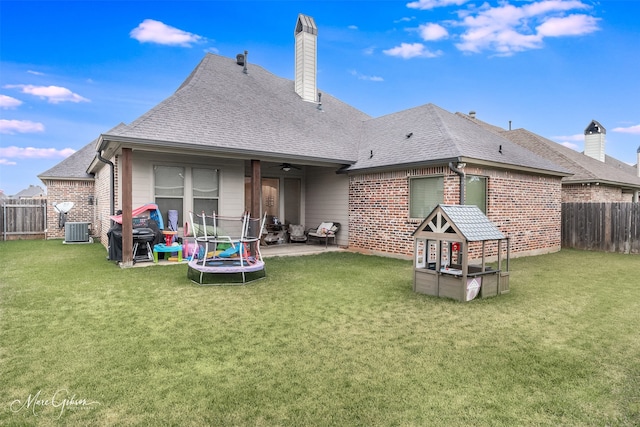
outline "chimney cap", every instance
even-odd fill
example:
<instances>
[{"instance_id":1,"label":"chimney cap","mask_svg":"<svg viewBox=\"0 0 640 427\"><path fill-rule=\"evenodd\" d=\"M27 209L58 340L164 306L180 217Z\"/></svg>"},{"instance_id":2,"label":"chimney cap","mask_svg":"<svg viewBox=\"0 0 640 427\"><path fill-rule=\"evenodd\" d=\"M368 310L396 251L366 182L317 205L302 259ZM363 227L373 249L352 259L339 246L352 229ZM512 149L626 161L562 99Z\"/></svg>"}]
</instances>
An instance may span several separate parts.
<instances>
[{"instance_id":1,"label":"chimney cap","mask_svg":"<svg viewBox=\"0 0 640 427\"><path fill-rule=\"evenodd\" d=\"M469 111L468 115L473 119L477 118L476 117L476 111L472 110L470 111Z\"/></svg>"},{"instance_id":2,"label":"chimney cap","mask_svg":"<svg viewBox=\"0 0 640 427\"><path fill-rule=\"evenodd\" d=\"M303 14L299 14L298 19L296 24L295 35L299 34L301 32L305 32L314 35L318 35L318 29L315 22L314 18Z\"/></svg>"},{"instance_id":3,"label":"chimney cap","mask_svg":"<svg viewBox=\"0 0 640 427\"><path fill-rule=\"evenodd\" d=\"M592 134L606 134L606 130L598 121L594 120L592 120L585 130L584 133L585 135Z\"/></svg>"}]
</instances>

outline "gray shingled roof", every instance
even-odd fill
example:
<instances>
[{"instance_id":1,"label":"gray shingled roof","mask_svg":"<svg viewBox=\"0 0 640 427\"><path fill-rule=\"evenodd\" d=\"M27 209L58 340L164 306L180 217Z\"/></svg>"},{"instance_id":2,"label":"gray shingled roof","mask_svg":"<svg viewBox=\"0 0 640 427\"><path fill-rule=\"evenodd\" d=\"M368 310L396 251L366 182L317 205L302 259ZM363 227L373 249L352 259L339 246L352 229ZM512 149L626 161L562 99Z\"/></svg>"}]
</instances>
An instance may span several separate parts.
<instances>
[{"instance_id":1,"label":"gray shingled roof","mask_svg":"<svg viewBox=\"0 0 640 427\"><path fill-rule=\"evenodd\" d=\"M459 117L466 118L470 122L504 137L534 153L551 161L571 171L573 175L561 178L563 183L601 182L625 187L640 188L640 179L637 175L637 169L614 158L607 156L603 162L583 154L529 131L525 129L506 130L486 123L477 119L472 119L461 113L457 113Z\"/></svg>"},{"instance_id":2,"label":"gray shingled roof","mask_svg":"<svg viewBox=\"0 0 640 427\"><path fill-rule=\"evenodd\" d=\"M357 163L348 169L352 171L413 165L450 159L464 158L496 163L509 167L531 168L556 174L569 174L567 170L539 156L510 141L484 129L433 104L428 104L418 107L369 120L365 122L359 148Z\"/></svg>"},{"instance_id":3,"label":"gray shingled roof","mask_svg":"<svg viewBox=\"0 0 640 427\"><path fill-rule=\"evenodd\" d=\"M11 197L16 198L30 198L37 197L46 196L46 191L39 186L31 185L27 188L22 190L16 194Z\"/></svg>"},{"instance_id":4,"label":"gray shingled roof","mask_svg":"<svg viewBox=\"0 0 640 427\"><path fill-rule=\"evenodd\" d=\"M505 239L505 237L500 231L485 215L476 205L445 205L441 204L439 207L449 219L459 230L468 241L473 241L496 240Z\"/></svg>"},{"instance_id":5,"label":"gray shingled roof","mask_svg":"<svg viewBox=\"0 0 640 427\"><path fill-rule=\"evenodd\" d=\"M524 129L518 129L510 131L505 131L503 135L518 144L538 154L547 158L573 172L572 176L563 178L563 183L600 182L605 182L623 186L629 186L640 189L640 178L629 173L627 168L616 167L609 163L600 161L542 137Z\"/></svg>"},{"instance_id":6,"label":"gray shingled roof","mask_svg":"<svg viewBox=\"0 0 640 427\"><path fill-rule=\"evenodd\" d=\"M48 170L38 175L41 180L50 179L61 179L88 180L93 179L93 175L87 173L86 170L93 159L96 155L95 144L95 140L88 144Z\"/></svg>"},{"instance_id":7,"label":"gray shingled roof","mask_svg":"<svg viewBox=\"0 0 640 427\"><path fill-rule=\"evenodd\" d=\"M208 53L198 66L174 94L118 132L103 135L103 140L126 141L132 144L146 140L164 145L187 146L195 148L277 157L284 159L302 159L334 162L340 164L354 163L356 156L356 150L362 124L369 116L323 92L322 97L322 110L317 109L317 103L305 102L294 92L294 81L278 77L255 64L248 62L248 74L243 74L243 67L237 65L235 60Z\"/></svg>"}]
</instances>

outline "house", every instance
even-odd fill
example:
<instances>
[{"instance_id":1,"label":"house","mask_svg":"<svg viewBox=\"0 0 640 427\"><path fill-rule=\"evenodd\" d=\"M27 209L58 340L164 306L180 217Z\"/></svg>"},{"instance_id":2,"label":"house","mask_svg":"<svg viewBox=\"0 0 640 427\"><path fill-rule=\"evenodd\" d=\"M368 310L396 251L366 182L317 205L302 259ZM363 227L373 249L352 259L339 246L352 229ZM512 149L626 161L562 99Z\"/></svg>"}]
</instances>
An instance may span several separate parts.
<instances>
[{"instance_id":1,"label":"house","mask_svg":"<svg viewBox=\"0 0 640 427\"><path fill-rule=\"evenodd\" d=\"M512 256L552 252L560 249L561 181L572 174L568 169L534 153L513 141L431 103L377 118L373 118L331 95L318 92L316 73L316 40L318 33L313 18L299 14L295 28L295 80L283 79L250 62L247 51L232 59L208 53L174 94L128 125L117 126L40 177L56 198L72 197L55 188L87 184L87 194L79 195L78 203L92 207L92 230L106 247L106 234L114 208L123 210L123 260L130 260L130 213L133 207L154 201L162 211L178 210L180 224L185 224L189 211L213 211L229 217L248 210L255 216L266 215L286 223L314 226L326 220L342 223L336 244L367 252L403 257L412 255L412 231L438 203L476 205L510 238ZM66 170L84 165L82 172ZM92 182L94 198L88 193Z\"/></svg>"},{"instance_id":2,"label":"house","mask_svg":"<svg viewBox=\"0 0 640 427\"><path fill-rule=\"evenodd\" d=\"M20 191L11 198L16 199L42 199L47 197L46 191L39 186L35 185L29 185L29 187Z\"/></svg>"},{"instance_id":3,"label":"house","mask_svg":"<svg viewBox=\"0 0 640 427\"><path fill-rule=\"evenodd\" d=\"M50 169L38 175L47 188L48 195L47 203L50 208L46 210L47 217L46 238L65 238L65 230L59 225L59 215L53 207L62 202L73 202L73 207L65 219L70 222L88 222L96 224L94 215L97 202L95 191L94 175L87 172L87 168L96 154L95 141L88 144Z\"/></svg>"},{"instance_id":4,"label":"house","mask_svg":"<svg viewBox=\"0 0 640 427\"><path fill-rule=\"evenodd\" d=\"M581 153L545 138L525 129L506 130L479 120L474 112L467 115L457 112L458 116L462 117L515 143L561 166L570 171L571 175L562 178L562 202L638 202L640 190L640 171L637 163L634 167L605 154L606 136L606 129L597 120L592 120L584 130L585 140L585 151ZM640 147L638 153L640 161Z\"/></svg>"}]
</instances>

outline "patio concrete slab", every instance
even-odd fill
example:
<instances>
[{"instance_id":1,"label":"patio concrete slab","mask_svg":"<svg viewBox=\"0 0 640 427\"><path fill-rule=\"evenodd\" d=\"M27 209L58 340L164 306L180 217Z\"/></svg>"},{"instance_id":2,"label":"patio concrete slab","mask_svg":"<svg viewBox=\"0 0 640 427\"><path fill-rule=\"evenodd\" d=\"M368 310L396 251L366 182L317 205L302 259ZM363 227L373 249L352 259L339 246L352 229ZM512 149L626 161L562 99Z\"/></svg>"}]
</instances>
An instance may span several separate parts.
<instances>
[{"instance_id":1,"label":"patio concrete slab","mask_svg":"<svg viewBox=\"0 0 640 427\"><path fill-rule=\"evenodd\" d=\"M304 244L306 243L292 244L287 243L285 244L264 245L260 247L263 258L267 259L272 257L297 256L311 255L339 251L348 251L335 245L330 245L326 247L322 244ZM174 265L178 263L175 261L170 261L163 259L159 259L158 263L148 262L136 262L132 267L146 267L153 266ZM181 262L185 265L188 261L188 258L186 258Z\"/></svg>"}]
</instances>

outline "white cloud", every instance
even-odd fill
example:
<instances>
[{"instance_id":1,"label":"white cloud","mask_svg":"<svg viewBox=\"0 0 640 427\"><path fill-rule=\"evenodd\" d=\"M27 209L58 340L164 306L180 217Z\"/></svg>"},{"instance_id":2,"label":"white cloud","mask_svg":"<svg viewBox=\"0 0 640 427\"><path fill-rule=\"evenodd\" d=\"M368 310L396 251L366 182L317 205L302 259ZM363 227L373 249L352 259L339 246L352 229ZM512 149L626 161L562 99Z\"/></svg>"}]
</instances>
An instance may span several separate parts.
<instances>
[{"instance_id":1,"label":"white cloud","mask_svg":"<svg viewBox=\"0 0 640 427\"><path fill-rule=\"evenodd\" d=\"M416 17L414 16L410 17L403 17L399 19L393 21L394 23L409 22L416 19Z\"/></svg>"},{"instance_id":2,"label":"white cloud","mask_svg":"<svg viewBox=\"0 0 640 427\"><path fill-rule=\"evenodd\" d=\"M7 159L0 158L0 165L7 166L13 166L17 165L17 162L7 160Z\"/></svg>"},{"instance_id":3,"label":"white cloud","mask_svg":"<svg viewBox=\"0 0 640 427\"><path fill-rule=\"evenodd\" d=\"M381 82L385 80L381 77L377 76L372 76L364 75L360 73L355 70L350 70L349 73L354 76L358 78L359 80L363 80L377 82Z\"/></svg>"},{"instance_id":4,"label":"white cloud","mask_svg":"<svg viewBox=\"0 0 640 427\"><path fill-rule=\"evenodd\" d=\"M584 135L580 133L580 134L567 135L555 136L551 136L550 139L554 140L559 144L576 151L581 151L582 144L584 141Z\"/></svg>"},{"instance_id":5,"label":"white cloud","mask_svg":"<svg viewBox=\"0 0 640 427\"><path fill-rule=\"evenodd\" d=\"M586 34L596 31L598 28L597 23L598 19L585 15L575 15L559 18L552 17L547 20L536 28L538 34L544 37L574 36Z\"/></svg>"},{"instance_id":6,"label":"white cloud","mask_svg":"<svg viewBox=\"0 0 640 427\"><path fill-rule=\"evenodd\" d=\"M27 73L35 75L42 76L46 74L44 73L33 70L28 70Z\"/></svg>"},{"instance_id":7,"label":"white cloud","mask_svg":"<svg viewBox=\"0 0 640 427\"><path fill-rule=\"evenodd\" d=\"M354 25L349 25L347 28L351 30L358 30L358 26Z\"/></svg>"},{"instance_id":8,"label":"white cloud","mask_svg":"<svg viewBox=\"0 0 640 427\"><path fill-rule=\"evenodd\" d=\"M21 105L23 102L15 98L8 96L4 95L0 95L0 108L7 109L12 109L17 107Z\"/></svg>"},{"instance_id":9,"label":"white cloud","mask_svg":"<svg viewBox=\"0 0 640 427\"><path fill-rule=\"evenodd\" d=\"M433 41L443 39L448 37L448 31L442 26L438 24L432 23L427 23L419 26L418 30L423 40L428 41Z\"/></svg>"},{"instance_id":10,"label":"white cloud","mask_svg":"<svg viewBox=\"0 0 640 427\"><path fill-rule=\"evenodd\" d=\"M0 119L0 134L30 133L44 132L44 125L41 123L34 122L26 120L12 120Z\"/></svg>"},{"instance_id":11,"label":"white cloud","mask_svg":"<svg viewBox=\"0 0 640 427\"><path fill-rule=\"evenodd\" d=\"M561 142L560 145L562 145L575 151L581 151L580 148L580 146L574 143L565 141L566 142Z\"/></svg>"},{"instance_id":12,"label":"white cloud","mask_svg":"<svg viewBox=\"0 0 640 427\"><path fill-rule=\"evenodd\" d=\"M459 6L469 1L470 0L417 0L419 1L414 1L407 4L407 7L410 8L424 10L428 10L433 9L439 7L444 7L454 5Z\"/></svg>"},{"instance_id":13,"label":"white cloud","mask_svg":"<svg viewBox=\"0 0 640 427\"><path fill-rule=\"evenodd\" d=\"M525 4L519 7L506 3L502 3L496 7L490 7L486 3L476 11L466 10L458 14L463 19L455 24L465 29L460 36L461 42L456 44L457 48L464 52L478 53L485 50L494 51L503 56L508 56L520 51L541 48L545 37L573 36L588 34L598 30L598 19L584 14L577 14L565 15L568 10L585 9L589 7L580 1L544 0Z\"/></svg>"},{"instance_id":14,"label":"white cloud","mask_svg":"<svg viewBox=\"0 0 640 427\"><path fill-rule=\"evenodd\" d=\"M76 103L83 102L90 102L90 100L75 93L66 88L57 86L45 86L23 85L6 85L5 88L16 88L21 89L22 93L30 94L45 99L50 103L55 104L62 102L72 102Z\"/></svg>"},{"instance_id":15,"label":"white cloud","mask_svg":"<svg viewBox=\"0 0 640 427\"><path fill-rule=\"evenodd\" d=\"M14 146L8 147L0 147L0 158L38 159L59 158L66 158L75 153L75 150L68 148L61 149L51 148L18 147Z\"/></svg>"},{"instance_id":16,"label":"white cloud","mask_svg":"<svg viewBox=\"0 0 640 427\"><path fill-rule=\"evenodd\" d=\"M146 19L130 32L130 36L142 43L158 43L156 44L190 47L193 43L197 43L205 39L201 36L190 33L167 25L159 21L150 19Z\"/></svg>"},{"instance_id":17,"label":"white cloud","mask_svg":"<svg viewBox=\"0 0 640 427\"><path fill-rule=\"evenodd\" d=\"M387 55L400 57L404 59L408 59L416 57L423 57L432 58L437 57L442 55L442 51L432 52L425 47L422 43L401 43L400 45L393 48L382 51Z\"/></svg>"},{"instance_id":18,"label":"white cloud","mask_svg":"<svg viewBox=\"0 0 640 427\"><path fill-rule=\"evenodd\" d=\"M614 132L627 133L636 135L640 135L640 124L628 127L618 127L611 130Z\"/></svg>"}]
</instances>

